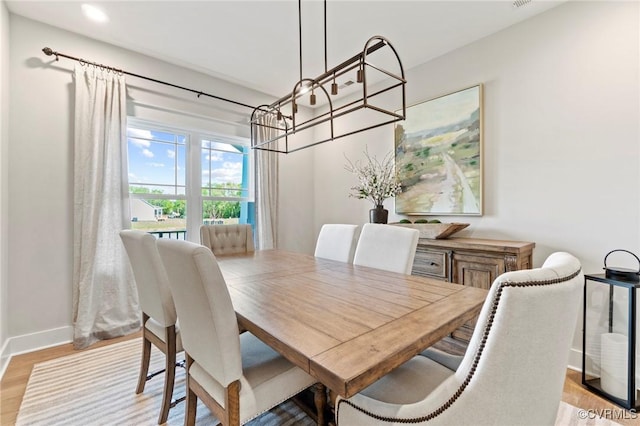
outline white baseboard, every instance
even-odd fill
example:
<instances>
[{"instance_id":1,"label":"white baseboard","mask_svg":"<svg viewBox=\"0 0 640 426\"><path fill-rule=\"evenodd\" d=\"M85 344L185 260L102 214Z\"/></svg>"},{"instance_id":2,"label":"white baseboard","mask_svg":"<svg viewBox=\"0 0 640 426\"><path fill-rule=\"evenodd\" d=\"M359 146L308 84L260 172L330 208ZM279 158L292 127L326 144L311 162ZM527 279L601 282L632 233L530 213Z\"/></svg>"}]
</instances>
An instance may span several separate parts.
<instances>
[{"instance_id":1,"label":"white baseboard","mask_svg":"<svg viewBox=\"0 0 640 426\"><path fill-rule=\"evenodd\" d=\"M582 351L577 349L572 348L570 351L568 366L568 368L577 371L581 372L582 370Z\"/></svg>"},{"instance_id":2,"label":"white baseboard","mask_svg":"<svg viewBox=\"0 0 640 426\"><path fill-rule=\"evenodd\" d=\"M30 352L72 342L73 340L73 326L66 326L58 328L20 336L16 336L9 339L10 343L10 351L12 356Z\"/></svg>"},{"instance_id":3,"label":"white baseboard","mask_svg":"<svg viewBox=\"0 0 640 426\"><path fill-rule=\"evenodd\" d=\"M5 343L0 354L0 379L4 374L12 356L18 355L73 342L73 326L67 326L58 328L43 331L9 338Z\"/></svg>"}]
</instances>

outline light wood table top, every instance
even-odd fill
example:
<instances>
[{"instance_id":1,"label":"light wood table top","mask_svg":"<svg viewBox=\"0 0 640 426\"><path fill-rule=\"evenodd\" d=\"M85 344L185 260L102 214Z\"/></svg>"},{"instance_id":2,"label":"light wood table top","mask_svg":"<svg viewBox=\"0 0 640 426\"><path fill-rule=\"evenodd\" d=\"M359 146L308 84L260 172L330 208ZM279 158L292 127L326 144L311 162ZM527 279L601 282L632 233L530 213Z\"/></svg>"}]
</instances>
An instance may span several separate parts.
<instances>
[{"instance_id":1,"label":"light wood table top","mask_svg":"<svg viewBox=\"0 0 640 426\"><path fill-rule=\"evenodd\" d=\"M217 256L218 261L228 286L240 326L251 332L342 397L352 396L456 329L478 314L487 294L486 290L454 284L427 278L395 273L318 258L308 255L277 250L265 250L243 255Z\"/></svg>"}]
</instances>

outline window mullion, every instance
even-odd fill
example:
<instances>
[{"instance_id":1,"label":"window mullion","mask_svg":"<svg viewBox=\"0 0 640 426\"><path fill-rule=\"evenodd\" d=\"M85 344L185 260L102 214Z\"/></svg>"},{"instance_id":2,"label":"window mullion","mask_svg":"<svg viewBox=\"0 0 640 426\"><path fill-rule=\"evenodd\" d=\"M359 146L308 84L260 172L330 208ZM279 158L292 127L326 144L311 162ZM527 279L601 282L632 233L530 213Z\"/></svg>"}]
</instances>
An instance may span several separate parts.
<instances>
[{"instance_id":1,"label":"window mullion","mask_svg":"<svg viewBox=\"0 0 640 426\"><path fill-rule=\"evenodd\" d=\"M200 188L201 186L201 177L202 173L200 160L201 146L201 138L199 134L195 133L188 133L187 149L187 179L186 183L187 187L186 193L187 203L189 210L187 216L187 240L194 242L199 243L200 239L199 234L199 229L202 222L202 197Z\"/></svg>"}]
</instances>

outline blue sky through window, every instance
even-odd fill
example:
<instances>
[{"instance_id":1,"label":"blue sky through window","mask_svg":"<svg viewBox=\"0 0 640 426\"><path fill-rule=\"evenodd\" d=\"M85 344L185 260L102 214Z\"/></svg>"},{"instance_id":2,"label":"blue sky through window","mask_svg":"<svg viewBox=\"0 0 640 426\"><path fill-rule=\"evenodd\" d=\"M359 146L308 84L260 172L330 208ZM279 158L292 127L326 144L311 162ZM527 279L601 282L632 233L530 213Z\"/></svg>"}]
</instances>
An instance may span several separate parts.
<instances>
[{"instance_id":1,"label":"blue sky through window","mask_svg":"<svg viewBox=\"0 0 640 426\"><path fill-rule=\"evenodd\" d=\"M186 155L187 135L181 134L128 127L127 132L128 154L128 178L131 186L146 187L150 189L161 190L163 194L185 195L186 181ZM243 146L211 140L203 140L201 146L201 158L202 188L217 188L230 186L239 187L243 182L243 167L245 163Z\"/></svg>"},{"instance_id":2,"label":"blue sky through window","mask_svg":"<svg viewBox=\"0 0 640 426\"><path fill-rule=\"evenodd\" d=\"M231 186L237 188L242 187L243 180L244 152L243 147L227 143L208 140L203 140L201 154L202 186L205 191L202 195L216 195L213 193L209 194L209 190ZM231 196L236 194L226 194Z\"/></svg>"}]
</instances>

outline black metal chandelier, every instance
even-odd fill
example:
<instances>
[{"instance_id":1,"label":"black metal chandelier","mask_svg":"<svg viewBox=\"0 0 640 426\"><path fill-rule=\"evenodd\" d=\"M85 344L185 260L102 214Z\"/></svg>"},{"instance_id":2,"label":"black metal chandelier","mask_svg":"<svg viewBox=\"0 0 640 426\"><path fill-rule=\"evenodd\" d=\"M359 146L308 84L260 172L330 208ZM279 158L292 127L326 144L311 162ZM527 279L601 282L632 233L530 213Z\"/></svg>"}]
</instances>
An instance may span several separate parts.
<instances>
[{"instance_id":1,"label":"black metal chandelier","mask_svg":"<svg viewBox=\"0 0 640 426\"><path fill-rule=\"evenodd\" d=\"M290 93L268 105L260 105L253 110L251 117L251 148L282 153L289 153L405 119L406 114L405 77L401 61L394 47L386 38L376 35L367 40L362 51L331 69L327 69L326 16L326 0L324 0L324 36L325 72L316 78L302 78L302 33L301 0L298 0L300 77ZM345 92L341 99L335 98L340 89ZM303 113L298 104L311 107ZM395 72L389 71L389 66L398 68ZM340 86L337 81L345 81Z\"/></svg>"}]
</instances>

